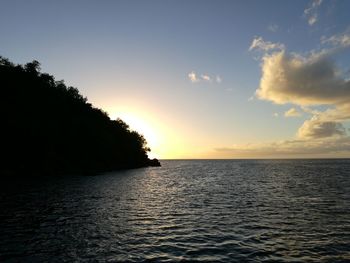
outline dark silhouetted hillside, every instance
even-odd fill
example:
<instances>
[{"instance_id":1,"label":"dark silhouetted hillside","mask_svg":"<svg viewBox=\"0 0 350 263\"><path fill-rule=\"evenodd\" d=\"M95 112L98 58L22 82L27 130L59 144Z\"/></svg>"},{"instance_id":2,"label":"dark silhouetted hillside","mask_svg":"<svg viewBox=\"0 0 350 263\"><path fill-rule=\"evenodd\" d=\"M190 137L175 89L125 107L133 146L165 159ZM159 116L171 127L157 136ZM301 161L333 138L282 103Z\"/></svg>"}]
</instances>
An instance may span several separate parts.
<instances>
[{"instance_id":1,"label":"dark silhouetted hillside","mask_svg":"<svg viewBox=\"0 0 350 263\"><path fill-rule=\"evenodd\" d=\"M55 174L78 173L91 173L107 171L116 169L142 167L152 165L158 165L157 160L150 160L147 155L149 149L143 136L129 129L128 125L121 120L111 120L105 112L92 106L79 92L76 88L66 86L63 81L56 81L53 76L40 72L40 64L36 61L23 65L15 65L4 58L0 57L0 76L1 94L0 98L1 146L1 165L0 170L2 174Z\"/></svg>"}]
</instances>

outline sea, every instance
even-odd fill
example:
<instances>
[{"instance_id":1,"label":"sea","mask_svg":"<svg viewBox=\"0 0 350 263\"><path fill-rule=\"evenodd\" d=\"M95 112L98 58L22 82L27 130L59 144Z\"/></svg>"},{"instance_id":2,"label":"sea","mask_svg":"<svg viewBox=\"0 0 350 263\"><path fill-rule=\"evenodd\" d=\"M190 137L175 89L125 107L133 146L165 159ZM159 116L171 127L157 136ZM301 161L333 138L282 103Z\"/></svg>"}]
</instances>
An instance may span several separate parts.
<instances>
[{"instance_id":1,"label":"sea","mask_svg":"<svg viewBox=\"0 0 350 263\"><path fill-rule=\"evenodd\" d=\"M1 179L0 192L0 262L350 262L350 159L311 160L161 160L162 167L144 168L113 172L92 176L69 175L58 177L21 177L10 180Z\"/></svg>"}]
</instances>

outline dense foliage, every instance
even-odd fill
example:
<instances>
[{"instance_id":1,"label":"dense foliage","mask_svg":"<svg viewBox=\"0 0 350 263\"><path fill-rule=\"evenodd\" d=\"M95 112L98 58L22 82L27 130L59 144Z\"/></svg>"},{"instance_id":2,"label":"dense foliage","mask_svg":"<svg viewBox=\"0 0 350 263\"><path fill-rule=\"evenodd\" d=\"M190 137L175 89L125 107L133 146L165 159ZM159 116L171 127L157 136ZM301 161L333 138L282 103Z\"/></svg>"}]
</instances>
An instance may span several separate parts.
<instances>
[{"instance_id":1,"label":"dense foliage","mask_svg":"<svg viewBox=\"0 0 350 263\"><path fill-rule=\"evenodd\" d=\"M0 73L1 93L0 102L1 136L0 140L2 160L0 170L4 173L38 173L51 174L97 172L123 168L140 167L152 164L147 155L149 149L143 136L129 129L128 125L119 119L111 120L105 112L92 106L79 92L76 88L66 86L63 81L56 81L53 76L40 72L40 62L34 61L23 65L16 65L0 56Z\"/></svg>"}]
</instances>

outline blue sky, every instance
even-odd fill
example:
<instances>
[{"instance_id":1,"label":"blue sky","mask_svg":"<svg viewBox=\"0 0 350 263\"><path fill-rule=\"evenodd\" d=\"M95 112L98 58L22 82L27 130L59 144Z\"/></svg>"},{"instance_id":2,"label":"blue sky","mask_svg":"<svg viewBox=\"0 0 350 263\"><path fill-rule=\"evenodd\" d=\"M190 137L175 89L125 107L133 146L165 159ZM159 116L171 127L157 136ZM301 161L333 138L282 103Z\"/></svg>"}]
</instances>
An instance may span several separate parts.
<instances>
[{"instance_id":1,"label":"blue sky","mask_svg":"<svg viewBox=\"0 0 350 263\"><path fill-rule=\"evenodd\" d=\"M162 158L233 158L304 157L347 157L350 149L336 146L350 144L347 139L348 118L339 115L348 106L337 99L324 101L321 95L315 97L293 89L294 85L306 88L317 82L304 78L296 80L290 77L283 91L293 94L281 102L280 92L268 80L265 86L260 85L263 76L274 69L263 63L267 58L271 61L281 52L287 56L275 61L298 64L297 56L302 56L307 65L295 71L286 66L286 71L298 76L312 62L311 54L317 54L325 50L327 63L332 60L342 72L342 80L346 83L350 57L346 40L350 29L350 2L338 0L324 1L126 1L0 1L0 31L1 37L0 54L16 63L24 63L35 59L41 62L42 71L53 74L57 80L64 79L67 84L77 87L94 105L107 111L112 118L121 117L133 127L146 135L155 156ZM290 118L283 115L292 107L296 113ZM334 108L339 110L331 116L321 113ZM313 94L328 92L316 85ZM254 94L259 88L267 91L259 97ZM253 39L260 40L256 46L252 47ZM286 142L293 141L293 147L287 146ZM191 73L195 73L195 79L188 78ZM348 96L346 91L337 97ZM344 35L345 42L337 41ZM303 101L299 96L310 96ZM342 50L331 53L333 49Z\"/></svg>"}]
</instances>

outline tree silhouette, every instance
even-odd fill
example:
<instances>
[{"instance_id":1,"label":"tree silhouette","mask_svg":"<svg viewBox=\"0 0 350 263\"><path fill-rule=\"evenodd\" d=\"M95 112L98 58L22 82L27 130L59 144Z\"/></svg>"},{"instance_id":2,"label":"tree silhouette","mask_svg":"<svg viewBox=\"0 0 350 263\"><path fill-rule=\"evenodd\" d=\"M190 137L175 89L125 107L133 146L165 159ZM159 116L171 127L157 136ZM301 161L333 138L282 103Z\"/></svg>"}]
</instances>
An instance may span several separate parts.
<instances>
[{"instance_id":1,"label":"tree silhouette","mask_svg":"<svg viewBox=\"0 0 350 263\"><path fill-rule=\"evenodd\" d=\"M94 173L116 169L140 167L152 165L160 165L158 160L150 160L146 154L150 150L144 137L135 131L130 130L129 126L120 119L111 120L106 112L94 107L73 87L66 86L63 81L56 81L53 76L40 72L40 62L34 61L23 65L16 65L5 58L0 57L0 77L1 89L0 106L1 136L0 141L1 145L2 159L0 171L4 174L12 173L21 174L41 173L45 174L84 173Z\"/></svg>"}]
</instances>

